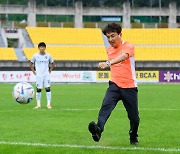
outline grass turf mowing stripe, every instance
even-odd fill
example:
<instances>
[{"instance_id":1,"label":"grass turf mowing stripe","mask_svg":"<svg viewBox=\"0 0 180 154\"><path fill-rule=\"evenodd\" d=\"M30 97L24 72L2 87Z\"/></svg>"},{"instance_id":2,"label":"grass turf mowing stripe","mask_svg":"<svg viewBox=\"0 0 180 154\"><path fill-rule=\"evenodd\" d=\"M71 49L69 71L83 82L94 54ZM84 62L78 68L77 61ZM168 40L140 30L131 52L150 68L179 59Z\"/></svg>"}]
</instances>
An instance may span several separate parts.
<instances>
[{"instance_id":1,"label":"grass turf mowing stripe","mask_svg":"<svg viewBox=\"0 0 180 154\"><path fill-rule=\"evenodd\" d=\"M53 109L55 108L51 109L53 111L98 111L101 109L80 109L76 108L72 109L74 108L70 109ZM141 108L143 109L139 109L139 111L179 111L180 109L155 109L145 108ZM2 110L4 111L1 110L0 112L18 112L27 111L32 111L33 110L33 107L32 110L31 109L27 110ZM42 111L46 111L48 110L51 111L49 109L43 108L45 109L42 108L40 109L34 109L34 110ZM125 110L123 109L115 109L118 110Z\"/></svg>"},{"instance_id":2,"label":"grass turf mowing stripe","mask_svg":"<svg viewBox=\"0 0 180 154\"><path fill-rule=\"evenodd\" d=\"M0 144L3 145L3 144L6 145L20 145L29 146L46 147L64 147L71 148L88 149L104 149L121 150L131 150L135 151L133 150L140 151L152 151L169 152L180 152L180 149L178 148L149 148L134 146L136 147L121 147L105 146L87 146L83 145L65 144L54 144L40 143L36 143L20 142L12 142L0 141Z\"/></svg>"}]
</instances>

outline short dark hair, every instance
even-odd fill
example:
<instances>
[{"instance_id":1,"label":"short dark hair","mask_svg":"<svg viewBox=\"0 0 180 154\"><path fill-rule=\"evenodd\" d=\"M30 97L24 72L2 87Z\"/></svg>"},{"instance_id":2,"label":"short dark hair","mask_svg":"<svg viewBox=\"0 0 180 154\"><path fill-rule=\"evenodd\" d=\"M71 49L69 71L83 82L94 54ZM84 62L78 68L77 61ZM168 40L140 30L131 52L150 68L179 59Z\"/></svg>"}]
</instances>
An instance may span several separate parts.
<instances>
[{"instance_id":1,"label":"short dark hair","mask_svg":"<svg viewBox=\"0 0 180 154\"><path fill-rule=\"evenodd\" d=\"M38 49L40 47L45 47L46 49L46 44L44 42L40 42L38 45Z\"/></svg>"},{"instance_id":2,"label":"short dark hair","mask_svg":"<svg viewBox=\"0 0 180 154\"><path fill-rule=\"evenodd\" d=\"M119 34L121 33L122 29L121 25L116 23L109 23L102 31L105 36L107 34L105 33L116 32Z\"/></svg>"}]
</instances>

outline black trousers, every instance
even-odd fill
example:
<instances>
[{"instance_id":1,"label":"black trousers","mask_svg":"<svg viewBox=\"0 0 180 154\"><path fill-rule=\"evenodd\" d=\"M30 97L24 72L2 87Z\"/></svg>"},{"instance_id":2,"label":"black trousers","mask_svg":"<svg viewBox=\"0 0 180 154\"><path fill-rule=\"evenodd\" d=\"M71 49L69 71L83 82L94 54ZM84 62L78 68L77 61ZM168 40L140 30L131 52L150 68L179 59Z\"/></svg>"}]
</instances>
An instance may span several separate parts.
<instances>
[{"instance_id":1,"label":"black trousers","mask_svg":"<svg viewBox=\"0 0 180 154\"><path fill-rule=\"evenodd\" d=\"M98 121L97 125L101 128L102 132L104 130L104 126L114 108L115 108L118 102L118 101L122 100L124 106L127 112L129 120L130 120L130 130L133 135L137 136L138 129L140 118L139 119L138 104L138 98L137 100L138 89L136 88L121 88L117 86L114 82L109 81L109 86L106 92L106 94L103 101L102 106L99 112Z\"/></svg>"}]
</instances>

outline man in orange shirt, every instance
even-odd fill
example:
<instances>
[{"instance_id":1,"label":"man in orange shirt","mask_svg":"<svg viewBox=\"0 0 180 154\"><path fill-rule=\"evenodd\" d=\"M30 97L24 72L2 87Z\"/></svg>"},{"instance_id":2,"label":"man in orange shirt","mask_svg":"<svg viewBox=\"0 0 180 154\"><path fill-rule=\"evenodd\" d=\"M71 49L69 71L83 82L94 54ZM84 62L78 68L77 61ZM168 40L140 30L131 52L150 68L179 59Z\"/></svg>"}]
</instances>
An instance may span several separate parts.
<instances>
[{"instance_id":1,"label":"man in orange shirt","mask_svg":"<svg viewBox=\"0 0 180 154\"><path fill-rule=\"evenodd\" d=\"M110 115L112 111L116 106L119 100L122 100L124 106L127 112L130 123L130 128L129 132L130 138L130 144L134 145L138 145L138 133L137 135L140 120L139 116L138 107L138 101L137 96L138 92L135 71L134 48L134 46L130 43L122 41L122 32L121 34L122 29L120 25L115 23L111 23L104 28L103 33L107 38L110 45L107 49L108 61L99 63L99 68L104 69L110 66L111 74L111 79L109 82L109 88L107 89L106 94L103 101L102 106L99 112L98 120L97 124L93 121L89 123L88 129L92 135L94 141L98 142L101 138L101 134L104 130L104 126Z\"/></svg>"}]
</instances>

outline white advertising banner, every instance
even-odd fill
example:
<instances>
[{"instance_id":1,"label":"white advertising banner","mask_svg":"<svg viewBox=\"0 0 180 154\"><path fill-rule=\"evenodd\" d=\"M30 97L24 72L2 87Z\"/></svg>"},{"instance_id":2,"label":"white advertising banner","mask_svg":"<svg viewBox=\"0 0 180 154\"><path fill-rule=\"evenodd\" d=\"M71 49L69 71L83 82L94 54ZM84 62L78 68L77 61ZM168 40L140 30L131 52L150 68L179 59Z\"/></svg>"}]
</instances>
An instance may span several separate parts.
<instances>
[{"instance_id":1,"label":"white advertising banner","mask_svg":"<svg viewBox=\"0 0 180 154\"><path fill-rule=\"evenodd\" d=\"M96 71L53 71L51 75L51 82L96 82Z\"/></svg>"},{"instance_id":2,"label":"white advertising banner","mask_svg":"<svg viewBox=\"0 0 180 154\"><path fill-rule=\"evenodd\" d=\"M68 82L69 83L75 83L94 82L107 82L110 80L111 76L111 72L109 71L52 71L51 76L51 82L62 83ZM8 82L6 83L21 82L23 81L28 82L35 82L36 80L36 76L30 71L0 71L0 82ZM137 82L140 83L146 83L159 82L159 71L138 71L136 72Z\"/></svg>"},{"instance_id":3,"label":"white advertising banner","mask_svg":"<svg viewBox=\"0 0 180 154\"><path fill-rule=\"evenodd\" d=\"M53 71L51 74L51 82L96 82L96 71ZM28 82L35 82L36 80L36 76L30 71L0 71L0 82L21 82L23 81Z\"/></svg>"},{"instance_id":4,"label":"white advertising banner","mask_svg":"<svg viewBox=\"0 0 180 154\"><path fill-rule=\"evenodd\" d=\"M32 72L28 71L0 71L0 82L23 82L21 81L30 82L34 82L36 78L35 77Z\"/></svg>"}]
</instances>

